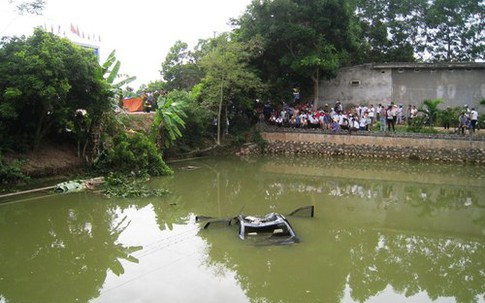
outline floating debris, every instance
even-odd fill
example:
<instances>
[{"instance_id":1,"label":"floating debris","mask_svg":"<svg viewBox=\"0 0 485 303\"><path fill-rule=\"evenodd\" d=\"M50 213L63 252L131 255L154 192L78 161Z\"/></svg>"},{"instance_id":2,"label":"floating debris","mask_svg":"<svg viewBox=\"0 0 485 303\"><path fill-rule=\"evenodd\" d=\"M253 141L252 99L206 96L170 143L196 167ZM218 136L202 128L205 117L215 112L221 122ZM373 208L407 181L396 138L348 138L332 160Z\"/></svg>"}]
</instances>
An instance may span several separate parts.
<instances>
[{"instance_id":1,"label":"floating debris","mask_svg":"<svg viewBox=\"0 0 485 303\"><path fill-rule=\"evenodd\" d=\"M189 165L181 168L184 170L192 170L199 169L200 167Z\"/></svg>"}]
</instances>

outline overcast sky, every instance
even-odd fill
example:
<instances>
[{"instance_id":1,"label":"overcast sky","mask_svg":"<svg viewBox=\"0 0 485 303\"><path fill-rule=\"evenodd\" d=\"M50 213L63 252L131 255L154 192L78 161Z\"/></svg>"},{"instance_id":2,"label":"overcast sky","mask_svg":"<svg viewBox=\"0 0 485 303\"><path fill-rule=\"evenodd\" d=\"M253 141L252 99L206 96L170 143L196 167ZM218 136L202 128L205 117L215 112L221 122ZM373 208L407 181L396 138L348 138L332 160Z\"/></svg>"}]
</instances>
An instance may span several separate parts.
<instances>
[{"instance_id":1,"label":"overcast sky","mask_svg":"<svg viewBox=\"0 0 485 303\"><path fill-rule=\"evenodd\" d=\"M42 17L27 17L17 16L13 11L12 6L8 4L9 0L0 0L0 36L31 34L33 26L46 24L49 29L51 25L56 30L60 25L63 32L70 34L71 23L87 36L94 34L101 37L101 42L94 42L100 45L101 55L101 63L112 50L116 50L117 59L121 61L121 72L134 76L138 79L132 86L138 87L140 84L161 79L159 74L160 66L171 46L178 40L187 42L190 49L197 43L198 39L206 39L214 36L214 32L220 33L231 29L227 24L230 18L237 18L242 14L252 0L142 0L130 1L108 0L46 0L47 5Z\"/></svg>"}]
</instances>

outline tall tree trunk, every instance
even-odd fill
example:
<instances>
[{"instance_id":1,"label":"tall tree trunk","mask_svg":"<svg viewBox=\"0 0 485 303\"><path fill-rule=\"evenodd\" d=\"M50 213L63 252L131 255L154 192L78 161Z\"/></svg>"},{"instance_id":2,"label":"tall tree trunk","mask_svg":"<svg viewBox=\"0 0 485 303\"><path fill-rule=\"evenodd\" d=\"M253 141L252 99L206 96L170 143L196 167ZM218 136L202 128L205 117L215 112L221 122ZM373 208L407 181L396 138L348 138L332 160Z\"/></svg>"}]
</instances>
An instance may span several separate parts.
<instances>
[{"instance_id":1,"label":"tall tree trunk","mask_svg":"<svg viewBox=\"0 0 485 303\"><path fill-rule=\"evenodd\" d=\"M223 76L221 79L221 93L219 105L218 114L217 133L217 145L220 145L221 129L221 122L222 124L221 117L222 108L223 98Z\"/></svg>"},{"instance_id":2,"label":"tall tree trunk","mask_svg":"<svg viewBox=\"0 0 485 303\"><path fill-rule=\"evenodd\" d=\"M318 107L319 97L319 68L317 68L315 73L312 77L312 79L314 83L314 95L313 108L315 111Z\"/></svg>"},{"instance_id":3,"label":"tall tree trunk","mask_svg":"<svg viewBox=\"0 0 485 303\"><path fill-rule=\"evenodd\" d=\"M49 115L45 114L40 117L40 118L34 135L32 147L34 151L38 150L41 144L41 143L48 133L54 123L54 119L49 119Z\"/></svg>"},{"instance_id":4,"label":"tall tree trunk","mask_svg":"<svg viewBox=\"0 0 485 303\"><path fill-rule=\"evenodd\" d=\"M34 135L32 145L32 149L33 151L37 151L40 145L41 139L42 141L42 136L44 120L46 119L46 115L45 112L41 115L40 115Z\"/></svg>"}]
</instances>

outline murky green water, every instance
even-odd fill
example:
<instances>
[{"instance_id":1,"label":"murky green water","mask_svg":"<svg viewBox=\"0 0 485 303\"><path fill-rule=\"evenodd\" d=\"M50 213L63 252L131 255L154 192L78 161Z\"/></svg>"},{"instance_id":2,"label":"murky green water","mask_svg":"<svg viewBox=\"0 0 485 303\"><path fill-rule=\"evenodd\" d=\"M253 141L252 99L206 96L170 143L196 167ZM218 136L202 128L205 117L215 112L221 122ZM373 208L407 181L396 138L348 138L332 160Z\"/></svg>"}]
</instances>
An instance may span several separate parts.
<instances>
[{"instance_id":1,"label":"murky green water","mask_svg":"<svg viewBox=\"0 0 485 303\"><path fill-rule=\"evenodd\" d=\"M175 176L151 180L151 185L169 189L171 193L168 197L133 200L110 200L89 192L25 198L0 205L0 302L326 302L485 302L485 171L481 167L356 160L295 159L276 157L244 161L236 158L203 159L174 164ZM296 245L255 247L239 239L236 230L230 227L202 230L195 222L195 215L230 217L242 212L248 214L287 213L303 205L315 205L315 218L288 217L302 243Z\"/></svg>"}]
</instances>

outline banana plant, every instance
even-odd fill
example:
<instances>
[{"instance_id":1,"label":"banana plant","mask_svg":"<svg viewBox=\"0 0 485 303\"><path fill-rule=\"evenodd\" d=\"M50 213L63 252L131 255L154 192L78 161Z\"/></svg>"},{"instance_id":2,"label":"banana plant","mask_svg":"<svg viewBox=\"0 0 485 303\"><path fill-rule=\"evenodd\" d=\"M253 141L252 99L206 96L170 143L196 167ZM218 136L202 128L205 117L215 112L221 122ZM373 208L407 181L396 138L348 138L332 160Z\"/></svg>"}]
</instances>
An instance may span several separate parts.
<instances>
[{"instance_id":1,"label":"banana plant","mask_svg":"<svg viewBox=\"0 0 485 303\"><path fill-rule=\"evenodd\" d=\"M114 49L107 58L105 62L101 66L101 76L109 85L114 96L113 103L113 107L116 109L120 106L123 98L122 93L122 88L123 86L136 80L135 76L131 77L125 74L119 74L121 63L116 57ZM120 80L116 82L116 80Z\"/></svg>"},{"instance_id":2,"label":"banana plant","mask_svg":"<svg viewBox=\"0 0 485 303\"><path fill-rule=\"evenodd\" d=\"M115 50L113 50L108 57L103 65L102 64L103 77L107 82L107 83L111 85L112 89L116 92L120 90L122 86L132 82L136 80L136 76L131 77L127 75L123 74L119 74L121 63L120 61L116 59ZM115 83L116 79L121 79L121 80Z\"/></svg>"},{"instance_id":3,"label":"banana plant","mask_svg":"<svg viewBox=\"0 0 485 303\"><path fill-rule=\"evenodd\" d=\"M183 101L185 92L173 91L167 96L160 96L157 101L158 107L154 119L154 126L156 129L156 139L157 145L160 150L170 147L174 143L176 139L183 136L181 129L185 128L185 123L184 119L186 119L187 115L184 110L186 105Z\"/></svg>"}]
</instances>

